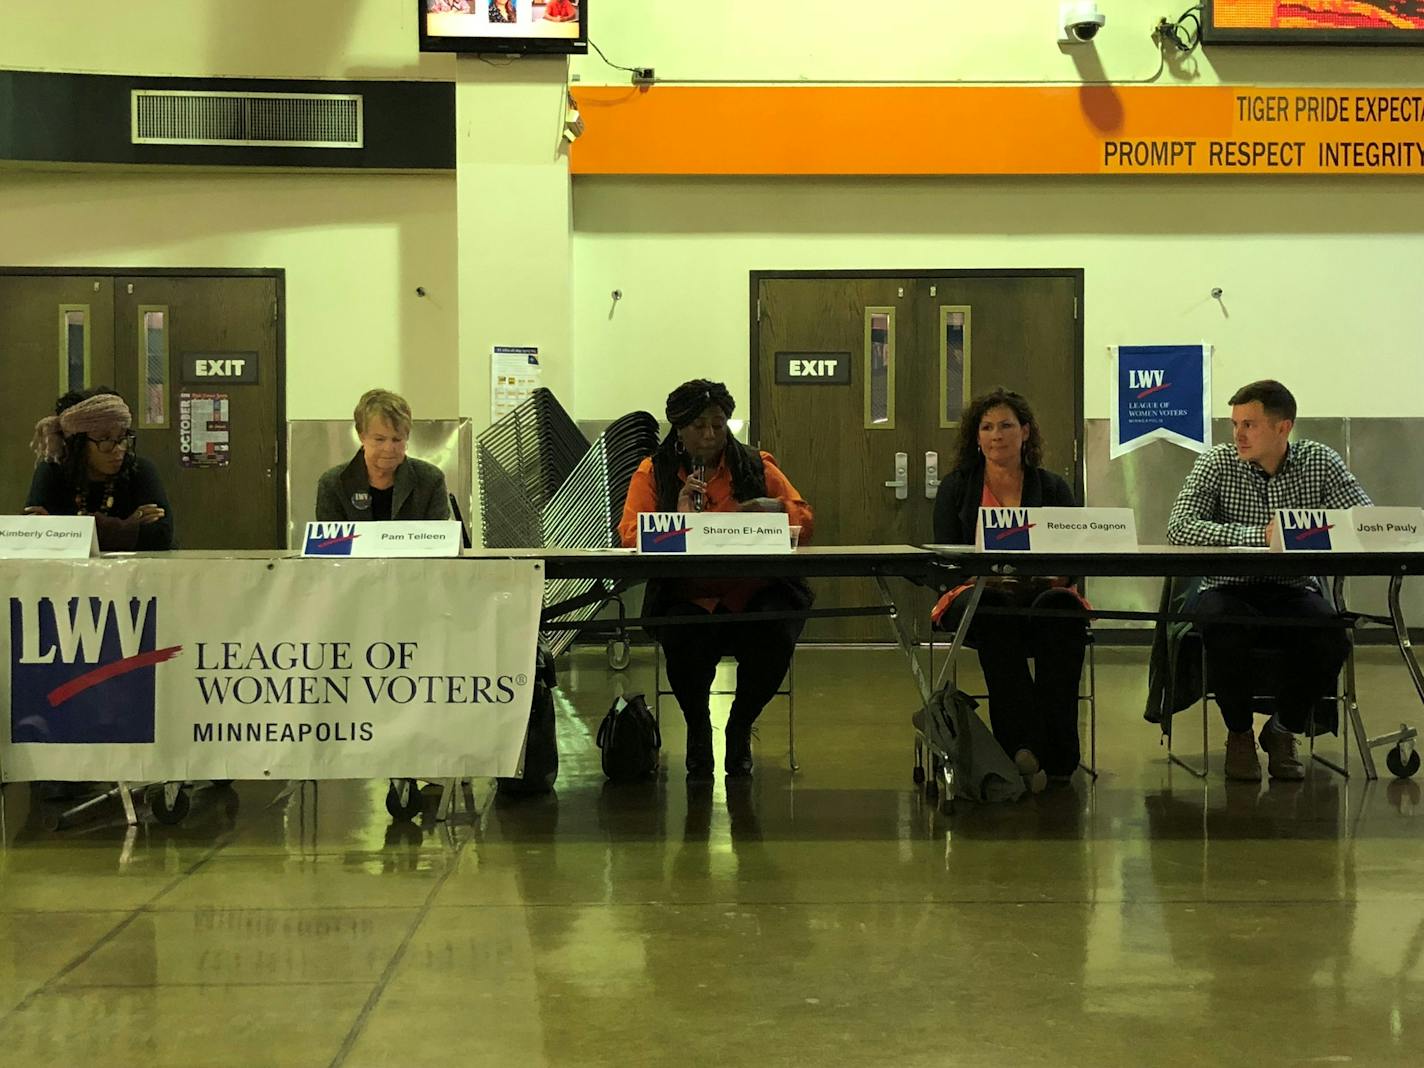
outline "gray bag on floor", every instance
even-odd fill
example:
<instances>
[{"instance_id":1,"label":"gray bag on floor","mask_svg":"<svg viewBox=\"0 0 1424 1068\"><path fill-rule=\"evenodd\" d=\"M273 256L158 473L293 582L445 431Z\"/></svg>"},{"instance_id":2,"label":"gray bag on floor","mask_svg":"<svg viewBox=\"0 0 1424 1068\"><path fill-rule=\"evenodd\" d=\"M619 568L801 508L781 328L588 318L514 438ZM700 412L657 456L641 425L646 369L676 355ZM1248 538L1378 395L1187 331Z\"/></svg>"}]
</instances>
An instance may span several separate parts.
<instances>
[{"instance_id":1,"label":"gray bag on floor","mask_svg":"<svg viewBox=\"0 0 1424 1068\"><path fill-rule=\"evenodd\" d=\"M983 802L1002 802L1018 800L1026 790L1019 769L998 743L989 728L976 713L977 703L972 697L948 684L935 694L927 705L913 716L915 726L927 736L932 747L940 752L953 772L954 798Z\"/></svg>"}]
</instances>

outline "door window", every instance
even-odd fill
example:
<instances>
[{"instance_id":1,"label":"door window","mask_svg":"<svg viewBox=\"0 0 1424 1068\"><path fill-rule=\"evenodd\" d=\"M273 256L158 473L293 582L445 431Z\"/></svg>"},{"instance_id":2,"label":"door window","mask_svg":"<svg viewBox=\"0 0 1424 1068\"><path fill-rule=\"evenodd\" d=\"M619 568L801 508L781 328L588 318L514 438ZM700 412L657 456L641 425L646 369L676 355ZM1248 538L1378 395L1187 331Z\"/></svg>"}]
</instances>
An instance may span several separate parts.
<instances>
[{"instance_id":1,"label":"door window","mask_svg":"<svg viewBox=\"0 0 1424 1068\"><path fill-rule=\"evenodd\" d=\"M168 345L168 310L166 306L142 305L138 307L139 338L140 428L167 428L169 424L168 409L169 374Z\"/></svg>"},{"instance_id":2,"label":"door window","mask_svg":"<svg viewBox=\"0 0 1424 1068\"><path fill-rule=\"evenodd\" d=\"M971 344L970 337L971 307L964 306L940 306L939 344L940 380L940 428L957 428L970 399L970 354Z\"/></svg>"},{"instance_id":3,"label":"door window","mask_svg":"<svg viewBox=\"0 0 1424 1068\"><path fill-rule=\"evenodd\" d=\"M865 428L893 429L895 424L895 307L866 307L865 312Z\"/></svg>"},{"instance_id":4,"label":"door window","mask_svg":"<svg viewBox=\"0 0 1424 1068\"><path fill-rule=\"evenodd\" d=\"M85 390L90 384L90 305L62 304L59 308L59 394Z\"/></svg>"}]
</instances>

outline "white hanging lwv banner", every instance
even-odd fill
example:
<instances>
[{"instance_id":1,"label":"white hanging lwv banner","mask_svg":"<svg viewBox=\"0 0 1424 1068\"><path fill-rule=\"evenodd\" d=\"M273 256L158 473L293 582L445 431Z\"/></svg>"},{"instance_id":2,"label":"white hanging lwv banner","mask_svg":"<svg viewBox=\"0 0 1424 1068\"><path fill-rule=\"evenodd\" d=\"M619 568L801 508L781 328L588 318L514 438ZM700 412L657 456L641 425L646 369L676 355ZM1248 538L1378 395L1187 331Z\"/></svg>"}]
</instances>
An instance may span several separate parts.
<instances>
[{"instance_id":1,"label":"white hanging lwv banner","mask_svg":"<svg viewBox=\"0 0 1424 1068\"><path fill-rule=\"evenodd\" d=\"M1154 440L1165 440L1202 453L1211 447L1210 384L1212 346L1203 344L1189 345L1111 346L1111 428L1110 459L1120 457Z\"/></svg>"},{"instance_id":2,"label":"white hanging lwv banner","mask_svg":"<svg viewBox=\"0 0 1424 1068\"><path fill-rule=\"evenodd\" d=\"M0 631L0 716L0 769L4 780L132 780L509 776L516 773L529 718L543 582L542 563L528 560L305 560L282 558L188 558L176 553L172 558L0 562L8 619Z\"/></svg>"}]
</instances>

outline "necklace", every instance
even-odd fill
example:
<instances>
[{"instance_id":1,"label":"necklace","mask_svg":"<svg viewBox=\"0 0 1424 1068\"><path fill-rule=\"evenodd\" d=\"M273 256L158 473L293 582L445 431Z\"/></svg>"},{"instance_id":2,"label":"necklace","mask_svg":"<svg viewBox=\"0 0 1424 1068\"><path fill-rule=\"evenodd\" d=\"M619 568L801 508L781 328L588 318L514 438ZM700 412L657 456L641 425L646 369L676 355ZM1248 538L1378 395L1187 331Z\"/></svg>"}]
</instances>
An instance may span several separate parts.
<instances>
[{"instance_id":1,"label":"necklace","mask_svg":"<svg viewBox=\"0 0 1424 1068\"><path fill-rule=\"evenodd\" d=\"M88 510L88 499L91 492L83 488L76 490L75 497L76 514L80 516L91 514L108 516L114 505L114 489L115 483L112 478L104 482L101 494L101 504L92 514Z\"/></svg>"}]
</instances>

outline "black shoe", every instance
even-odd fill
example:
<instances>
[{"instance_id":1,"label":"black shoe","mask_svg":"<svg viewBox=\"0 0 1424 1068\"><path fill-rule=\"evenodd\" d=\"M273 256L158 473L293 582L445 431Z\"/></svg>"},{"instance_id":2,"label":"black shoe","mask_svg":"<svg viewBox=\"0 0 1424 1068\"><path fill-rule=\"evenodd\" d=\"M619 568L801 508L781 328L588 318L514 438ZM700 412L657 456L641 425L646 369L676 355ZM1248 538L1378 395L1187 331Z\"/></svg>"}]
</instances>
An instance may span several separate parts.
<instances>
[{"instance_id":1,"label":"black shoe","mask_svg":"<svg viewBox=\"0 0 1424 1068\"><path fill-rule=\"evenodd\" d=\"M751 741L752 731L750 727L742 728L735 727L729 724L725 734L725 771L727 776L733 778L751 776L753 771L753 761L751 749Z\"/></svg>"},{"instance_id":2,"label":"black shoe","mask_svg":"<svg viewBox=\"0 0 1424 1068\"><path fill-rule=\"evenodd\" d=\"M710 779L714 775L715 767L712 739L712 730L710 721L703 721L695 724L689 723L687 729L686 770L689 778L700 779Z\"/></svg>"}]
</instances>

